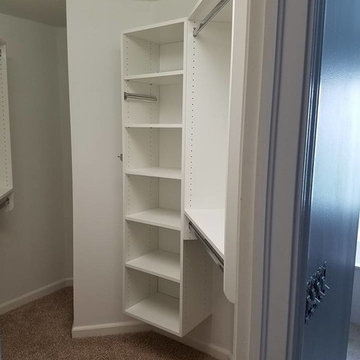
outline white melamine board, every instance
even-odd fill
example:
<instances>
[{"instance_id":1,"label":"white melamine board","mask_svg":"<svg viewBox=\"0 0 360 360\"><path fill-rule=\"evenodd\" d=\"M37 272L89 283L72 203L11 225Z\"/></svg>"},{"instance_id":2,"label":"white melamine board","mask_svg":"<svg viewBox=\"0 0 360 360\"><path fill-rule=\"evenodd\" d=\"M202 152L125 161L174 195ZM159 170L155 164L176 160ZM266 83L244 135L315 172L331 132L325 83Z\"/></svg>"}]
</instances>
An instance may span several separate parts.
<instances>
[{"instance_id":1,"label":"white melamine board","mask_svg":"<svg viewBox=\"0 0 360 360\"><path fill-rule=\"evenodd\" d=\"M182 206L181 203L182 198L181 195L182 194L181 189L181 182L176 180L159 178L159 192L158 203L160 208L170 209L172 210L181 211Z\"/></svg>"},{"instance_id":2,"label":"white melamine board","mask_svg":"<svg viewBox=\"0 0 360 360\"><path fill-rule=\"evenodd\" d=\"M224 292L228 300L235 304L236 298L237 266L240 223L239 186L241 179L241 164L250 162L241 160L243 156L242 152L244 131L244 122L243 117L244 109L245 87L244 79L246 78L246 62L247 44L244 18L247 16L243 14L241 5L234 3L234 33L232 41L233 45L231 70L230 117L229 140L229 151L228 167L227 190L227 196L225 216L226 221L225 226Z\"/></svg>"},{"instance_id":3,"label":"white melamine board","mask_svg":"<svg viewBox=\"0 0 360 360\"><path fill-rule=\"evenodd\" d=\"M204 249L204 245L198 241L183 241L183 266L182 270L183 292L181 307L182 319L182 335L185 335L201 322L211 315L212 293L212 261Z\"/></svg>"},{"instance_id":4,"label":"white melamine board","mask_svg":"<svg viewBox=\"0 0 360 360\"><path fill-rule=\"evenodd\" d=\"M146 210L156 208L164 208L164 209L180 211L181 205L180 203L181 199L181 182L177 180L151 177L127 175L125 181L127 188L126 206L127 210L127 214L134 214Z\"/></svg>"},{"instance_id":5,"label":"white melamine board","mask_svg":"<svg viewBox=\"0 0 360 360\"><path fill-rule=\"evenodd\" d=\"M153 102L137 101L128 99L128 101L123 100L123 120L124 124L134 124L141 123L146 124L159 123L159 102ZM160 92L159 86L151 85L142 83L127 81L123 83L124 92L150 96L154 96L159 98Z\"/></svg>"},{"instance_id":6,"label":"white melamine board","mask_svg":"<svg viewBox=\"0 0 360 360\"><path fill-rule=\"evenodd\" d=\"M167 167L172 167L181 168L182 162L182 132L178 130L170 129L163 129L159 131L159 166L169 168Z\"/></svg>"},{"instance_id":7,"label":"white melamine board","mask_svg":"<svg viewBox=\"0 0 360 360\"><path fill-rule=\"evenodd\" d=\"M153 167L170 168L181 168L182 158L181 160L182 149L181 145L182 139L182 133L181 129L173 128L168 129L164 128L128 128L125 130L124 165L126 169L132 169Z\"/></svg>"},{"instance_id":8,"label":"white melamine board","mask_svg":"<svg viewBox=\"0 0 360 360\"><path fill-rule=\"evenodd\" d=\"M225 230L225 209L207 209L203 210L193 209L185 209L185 213L187 217L191 220L200 232L209 242L214 248L221 257L224 258Z\"/></svg>"},{"instance_id":9,"label":"white melamine board","mask_svg":"<svg viewBox=\"0 0 360 360\"><path fill-rule=\"evenodd\" d=\"M159 97L160 101L159 106L159 123L171 123L182 124L182 119L183 111L182 113L183 101L183 89L182 84L172 84L165 86L161 86L159 92Z\"/></svg>"},{"instance_id":10,"label":"white melamine board","mask_svg":"<svg viewBox=\"0 0 360 360\"><path fill-rule=\"evenodd\" d=\"M179 283L178 283L161 278L158 277L157 287L157 291L160 293L165 294L171 297L175 298L180 299L180 288Z\"/></svg>"},{"instance_id":11,"label":"white melamine board","mask_svg":"<svg viewBox=\"0 0 360 360\"><path fill-rule=\"evenodd\" d=\"M123 63L124 75L129 75L145 73L151 73L160 71L160 49L159 45L144 40L131 38L127 36L123 37L124 52Z\"/></svg>"},{"instance_id":12,"label":"white melamine board","mask_svg":"<svg viewBox=\"0 0 360 360\"><path fill-rule=\"evenodd\" d=\"M221 0L200 0L196 5L189 19L192 21L198 22L204 19L210 12ZM232 22L232 0L230 0L228 4L214 17L212 21L219 22Z\"/></svg>"},{"instance_id":13,"label":"white melamine board","mask_svg":"<svg viewBox=\"0 0 360 360\"><path fill-rule=\"evenodd\" d=\"M182 128L182 124L161 123L157 124L149 124L141 123L139 124L124 124L125 128L161 128L168 129L166 128L173 129L171 128L180 129Z\"/></svg>"},{"instance_id":14,"label":"white melamine board","mask_svg":"<svg viewBox=\"0 0 360 360\"><path fill-rule=\"evenodd\" d=\"M191 55L188 59L188 65L191 69L192 74L187 84L187 109L185 182L185 207L197 209L214 209L225 208L228 153L229 112L230 72L231 40L231 23L210 22L198 38L194 38L191 31L189 31L189 42L191 42Z\"/></svg>"},{"instance_id":15,"label":"white melamine board","mask_svg":"<svg viewBox=\"0 0 360 360\"><path fill-rule=\"evenodd\" d=\"M148 273L153 275L158 276L171 281L180 282L180 255L175 253L159 250L151 252L127 262L126 265L127 267Z\"/></svg>"},{"instance_id":16,"label":"white melamine board","mask_svg":"<svg viewBox=\"0 0 360 360\"><path fill-rule=\"evenodd\" d=\"M159 44L165 44L183 41L184 37L184 21L179 20L166 22L166 23L157 24L150 26L143 27L130 30L124 33L130 37L139 39Z\"/></svg>"},{"instance_id":17,"label":"white melamine board","mask_svg":"<svg viewBox=\"0 0 360 360\"><path fill-rule=\"evenodd\" d=\"M184 53L183 55L184 47L184 41L180 42L172 43L161 45L159 50L160 52L159 57L160 55L160 62L159 66L160 72L178 70L182 70L184 65Z\"/></svg>"},{"instance_id":18,"label":"white melamine board","mask_svg":"<svg viewBox=\"0 0 360 360\"><path fill-rule=\"evenodd\" d=\"M126 310L126 313L138 319L164 330L172 333L178 335L180 330L179 305L179 299L160 293L156 293L134 305Z\"/></svg>"},{"instance_id":19,"label":"white melamine board","mask_svg":"<svg viewBox=\"0 0 360 360\"><path fill-rule=\"evenodd\" d=\"M183 68L184 41L179 42L169 43L161 45L151 42L132 38L125 35L123 39L125 55L124 58L124 75L126 76L140 74L154 73L178 70L182 70Z\"/></svg>"},{"instance_id":20,"label":"white melamine board","mask_svg":"<svg viewBox=\"0 0 360 360\"><path fill-rule=\"evenodd\" d=\"M164 251L166 251L180 254L181 233L177 231L167 229L159 228L158 229L158 248Z\"/></svg>"},{"instance_id":21,"label":"white melamine board","mask_svg":"<svg viewBox=\"0 0 360 360\"><path fill-rule=\"evenodd\" d=\"M175 230L181 230L181 216L179 211L176 211L167 209L155 208L156 209L151 209L144 211L132 214L126 215L126 220L131 221L137 222L145 224L157 226Z\"/></svg>"},{"instance_id":22,"label":"white melamine board","mask_svg":"<svg viewBox=\"0 0 360 360\"><path fill-rule=\"evenodd\" d=\"M168 168L152 167L150 168L145 168L129 169L125 170L125 173L129 175L137 175L142 176L155 177L171 179L179 179L179 181L182 177L181 169Z\"/></svg>"},{"instance_id":23,"label":"white melamine board","mask_svg":"<svg viewBox=\"0 0 360 360\"><path fill-rule=\"evenodd\" d=\"M176 70L174 71L170 71L154 73L144 74L133 75L125 76L124 80L129 81L131 81L143 83L147 84L162 85L175 84L182 83L183 79L183 71L181 70Z\"/></svg>"},{"instance_id":24,"label":"white melamine board","mask_svg":"<svg viewBox=\"0 0 360 360\"><path fill-rule=\"evenodd\" d=\"M11 155L10 132L9 107L8 92L7 71L6 48L5 44L0 39L0 200L10 194L13 188L12 171Z\"/></svg>"},{"instance_id":25,"label":"white melamine board","mask_svg":"<svg viewBox=\"0 0 360 360\"><path fill-rule=\"evenodd\" d=\"M125 222L125 230L127 245L124 250L124 258L125 262L129 261L142 256L158 249L159 228L153 226L132 222Z\"/></svg>"},{"instance_id":26,"label":"white melamine board","mask_svg":"<svg viewBox=\"0 0 360 360\"><path fill-rule=\"evenodd\" d=\"M147 127L161 127L161 124L168 124L175 128L181 128L182 124L182 94L183 88L181 83L158 86L129 81L125 82L124 91L132 93L157 97L158 101L156 102L148 102L132 100L130 99L124 102L124 121L125 127L141 125L142 124L147 125ZM155 126L150 125L155 124Z\"/></svg>"}]
</instances>

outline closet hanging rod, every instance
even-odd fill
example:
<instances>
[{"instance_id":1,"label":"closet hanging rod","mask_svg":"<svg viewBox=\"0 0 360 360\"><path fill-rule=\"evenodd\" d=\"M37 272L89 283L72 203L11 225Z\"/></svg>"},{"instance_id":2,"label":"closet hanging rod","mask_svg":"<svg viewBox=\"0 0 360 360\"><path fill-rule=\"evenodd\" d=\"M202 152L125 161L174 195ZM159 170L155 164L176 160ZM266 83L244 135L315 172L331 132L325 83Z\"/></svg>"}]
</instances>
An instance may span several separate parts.
<instances>
[{"instance_id":1,"label":"closet hanging rod","mask_svg":"<svg viewBox=\"0 0 360 360\"><path fill-rule=\"evenodd\" d=\"M193 35L194 37L198 37L197 36L206 25L218 14L221 10L230 0L220 0L217 4L210 12L200 23L198 26L194 28Z\"/></svg>"},{"instance_id":2,"label":"closet hanging rod","mask_svg":"<svg viewBox=\"0 0 360 360\"><path fill-rule=\"evenodd\" d=\"M10 201L11 200L7 197L3 199L0 201L0 209L1 209L9 205Z\"/></svg>"},{"instance_id":3,"label":"closet hanging rod","mask_svg":"<svg viewBox=\"0 0 360 360\"><path fill-rule=\"evenodd\" d=\"M153 96L132 93L124 92L124 100L133 100L151 102L156 102L158 101L157 97Z\"/></svg>"},{"instance_id":4,"label":"closet hanging rod","mask_svg":"<svg viewBox=\"0 0 360 360\"><path fill-rule=\"evenodd\" d=\"M223 259L208 241L202 235L193 224L192 222L189 222L189 229L193 231L197 239L201 241L203 244L208 254L219 268L223 271L224 271L224 261Z\"/></svg>"}]
</instances>

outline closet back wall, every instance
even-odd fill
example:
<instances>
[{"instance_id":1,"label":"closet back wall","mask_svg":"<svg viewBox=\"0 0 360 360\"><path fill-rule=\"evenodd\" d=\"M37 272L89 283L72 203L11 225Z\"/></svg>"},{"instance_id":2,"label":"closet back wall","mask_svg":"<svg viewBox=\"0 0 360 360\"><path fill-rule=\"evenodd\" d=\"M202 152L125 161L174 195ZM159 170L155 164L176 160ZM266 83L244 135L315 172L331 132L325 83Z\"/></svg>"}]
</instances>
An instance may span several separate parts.
<instances>
[{"instance_id":1,"label":"closet back wall","mask_svg":"<svg viewBox=\"0 0 360 360\"><path fill-rule=\"evenodd\" d=\"M66 47L66 30L6 15L0 14L0 37L7 42L10 114L12 142L15 200L15 209L8 213L0 212L0 313L13 304L13 300L34 291L72 276L71 255L72 251L71 170Z\"/></svg>"}]
</instances>

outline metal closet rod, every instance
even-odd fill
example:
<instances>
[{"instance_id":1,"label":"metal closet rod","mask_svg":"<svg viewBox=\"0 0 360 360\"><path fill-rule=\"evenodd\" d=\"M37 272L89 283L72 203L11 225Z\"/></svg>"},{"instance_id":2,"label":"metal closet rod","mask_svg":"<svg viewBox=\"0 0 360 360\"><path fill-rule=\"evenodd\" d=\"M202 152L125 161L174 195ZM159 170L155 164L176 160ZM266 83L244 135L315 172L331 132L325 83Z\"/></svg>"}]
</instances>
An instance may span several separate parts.
<instances>
[{"instance_id":1,"label":"metal closet rod","mask_svg":"<svg viewBox=\"0 0 360 360\"><path fill-rule=\"evenodd\" d=\"M220 1L210 12L200 23L195 29L194 27L193 36L196 37L206 25L218 14L221 10L230 0L220 0Z\"/></svg>"},{"instance_id":2,"label":"metal closet rod","mask_svg":"<svg viewBox=\"0 0 360 360\"><path fill-rule=\"evenodd\" d=\"M152 102L157 102L157 97L153 96L132 93L124 92L124 100L134 100Z\"/></svg>"},{"instance_id":3,"label":"metal closet rod","mask_svg":"<svg viewBox=\"0 0 360 360\"><path fill-rule=\"evenodd\" d=\"M216 264L223 272L224 270L224 260L217 252L209 242L205 239L192 222L189 222L189 226L190 230L192 230L199 241L200 240L203 244L208 254Z\"/></svg>"}]
</instances>

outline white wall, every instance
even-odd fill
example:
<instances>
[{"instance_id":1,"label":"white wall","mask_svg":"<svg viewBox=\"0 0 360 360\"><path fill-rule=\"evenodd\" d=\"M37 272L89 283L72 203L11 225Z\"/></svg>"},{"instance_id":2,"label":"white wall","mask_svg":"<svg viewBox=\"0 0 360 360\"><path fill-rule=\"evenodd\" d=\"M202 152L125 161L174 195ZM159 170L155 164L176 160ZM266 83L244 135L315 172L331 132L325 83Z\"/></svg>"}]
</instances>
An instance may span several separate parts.
<instances>
[{"instance_id":1,"label":"white wall","mask_svg":"<svg viewBox=\"0 0 360 360\"><path fill-rule=\"evenodd\" d=\"M71 157L63 138L70 137L65 123L70 121L66 110L66 55L65 51L66 31L57 28L10 16L0 14L0 37L7 42L10 111L15 199L15 209L8 213L0 212L0 305L42 287L71 275L71 267L64 260L68 245L71 241L71 223L63 216L71 210L71 185L65 185L65 179L71 179Z\"/></svg>"},{"instance_id":2,"label":"white wall","mask_svg":"<svg viewBox=\"0 0 360 360\"><path fill-rule=\"evenodd\" d=\"M62 150L62 164L63 208L64 233L63 235L65 251L64 258L64 278L73 278L73 222L72 199L72 173L71 150L70 112L69 97L69 90L67 52L67 33L66 28L56 28L57 51L58 71L59 97L59 109L60 131Z\"/></svg>"},{"instance_id":3,"label":"white wall","mask_svg":"<svg viewBox=\"0 0 360 360\"><path fill-rule=\"evenodd\" d=\"M156 2L128 0L67 0L67 11L71 120L73 172L74 247L74 308L75 312L74 327L104 325L128 320L122 313L122 194L121 163L117 157L121 150L121 94L120 71L120 34L124 29L170 19L188 16L197 0L161 0ZM214 300L217 310L212 318L192 332L191 336L202 342L211 343L231 349L233 311L222 294L221 276L215 273L218 278L214 291Z\"/></svg>"}]
</instances>

